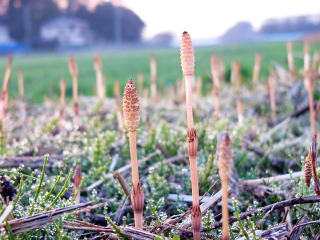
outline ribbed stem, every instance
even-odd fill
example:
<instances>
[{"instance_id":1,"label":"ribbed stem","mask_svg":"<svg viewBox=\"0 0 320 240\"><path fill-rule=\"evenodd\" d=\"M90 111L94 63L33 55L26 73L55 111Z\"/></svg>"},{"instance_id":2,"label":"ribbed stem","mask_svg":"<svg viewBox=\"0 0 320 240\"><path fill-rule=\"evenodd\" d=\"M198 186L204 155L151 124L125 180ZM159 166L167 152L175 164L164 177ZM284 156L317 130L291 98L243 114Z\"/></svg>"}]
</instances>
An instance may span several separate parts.
<instances>
[{"instance_id":1,"label":"ribbed stem","mask_svg":"<svg viewBox=\"0 0 320 240\"><path fill-rule=\"evenodd\" d=\"M260 53L256 53L255 58L255 63L253 73L253 82L256 83L259 79L260 70L261 64L261 55Z\"/></svg>"},{"instance_id":2,"label":"ribbed stem","mask_svg":"<svg viewBox=\"0 0 320 240\"><path fill-rule=\"evenodd\" d=\"M192 195L193 205L199 205L199 192L198 181L197 164L197 157L193 157L189 156L189 160L191 177L192 191Z\"/></svg>"},{"instance_id":3,"label":"ribbed stem","mask_svg":"<svg viewBox=\"0 0 320 240\"><path fill-rule=\"evenodd\" d=\"M105 98L105 86L103 74L101 70L96 70L96 74L97 88L97 94L99 99L102 100Z\"/></svg>"},{"instance_id":4,"label":"ribbed stem","mask_svg":"<svg viewBox=\"0 0 320 240\"><path fill-rule=\"evenodd\" d=\"M222 212L223 230L223 236L222 234L223 239L229 239L229 222L228 201L228 186L229 180L227 176L226 178L222 179Z\"/></svg>"},{"instance_id":5,"label":"ribbed stem","mask_svg":"<svg viewBox=\"0 0 320 240\"><path fill-rule=\"evenodd\" d=\"M137 158L136 141L136 131L129 131L130 152L131 163L132 175L132 180L133 186L135 186L139 183L139 179L138 162Z\"/></svg>"},{"instance_id":6,"label":"ribbed stem","mask_svg":"<svg viewBox=\"0 0 320 240\"><path fill-rule=\"evenodd\" d=\"M134 218L135 224L135 228L137 228L141 229L143 226L143 220L144 222L143 217L143 212L134 212Z\"/></svg>"},{"instance_id":7,"label":"ribbed stem","mask_svg":"<svg viewBox=\"0 0 320 240\"><path fill-rule=\"evenodd\" d=\"M192 103L192 84L194 77L195 76L185 76L185 81L186 99L186 103L187 121L187 125L188 129L189 129L193 128L194 124L193 118Z\"/></svg>"}]
</instances>

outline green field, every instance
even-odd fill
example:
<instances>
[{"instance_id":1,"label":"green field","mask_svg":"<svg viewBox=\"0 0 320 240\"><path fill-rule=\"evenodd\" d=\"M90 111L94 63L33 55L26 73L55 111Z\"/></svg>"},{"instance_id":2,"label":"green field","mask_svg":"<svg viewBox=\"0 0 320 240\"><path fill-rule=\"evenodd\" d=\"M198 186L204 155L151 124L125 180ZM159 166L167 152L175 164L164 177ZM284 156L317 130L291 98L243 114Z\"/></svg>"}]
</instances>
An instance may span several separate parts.
<instances>
[{"instance_id":1,"label":"green field","mask_svg":"<svg viewBox=\"0 0 320 240\"><path fill-rule=\"evenodd\" d=\"M181 74L178 48L174 49L159 50L138 50L101 52L104 70L107 80L107 86L108 96L112 96L112 86L115 81L119 81L123 85L130 78L136 79L137 72L143 72L145 77L145 83L147 87L149 76L149 54L153 53L157 56L158 62L158 83L160 88L164 89L169 85L174 83L177 79L181 78ZM14 56L14 69L10 85L10 92L11 96L17 96L17 70L22 69L25 74L25 84L26 100L33 102L41 102L44 96L52 97L58 95L58 82L62 77L66 78L68 83L67 94L71 96L71 81L68 69L67 61L69 55L63 54L47 53L49 54L27 55L22 55ZM254 54L257 50L263 54L262 75L262 79L266 77L271 63L276 62L286 67L286 43L261 43L257 44L230 46L200 47L196 49L196 75L204 78L204 88L207 87L207 83L211 83L209 61L211 55L215 54L224 57L227 65L226 72L228 77L230 74L230 64L232 60L239 60L242 66L242 77L244 81L251 79ZM75 51L74 55L79 66L79 91L81 95L94 95L95 75L92 63L92 53L76 53ZM294 51L296 58L296 63L301 66L303 49L302 43L294 43ZM6 61L5 56L0 61L0 73L3 77ZM312 50L319 48L320 45L313 45Z\"/></svg>"}]
</instances>

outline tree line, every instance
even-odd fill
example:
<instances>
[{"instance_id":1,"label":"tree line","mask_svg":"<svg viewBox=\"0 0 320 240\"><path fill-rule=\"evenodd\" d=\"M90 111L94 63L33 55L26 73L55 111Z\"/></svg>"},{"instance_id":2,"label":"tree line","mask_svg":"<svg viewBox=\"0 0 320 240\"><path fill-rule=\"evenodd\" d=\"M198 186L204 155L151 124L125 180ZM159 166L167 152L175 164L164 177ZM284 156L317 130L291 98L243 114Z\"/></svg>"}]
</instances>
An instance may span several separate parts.
<instances>
[{"instance_id":1,"label":"tree line","mask_svg":"<svg viewBox=\"0 0 320 240\"><path fill-rule=\"evenodd\" d=\"M40 41L40 27L48 20L61 16L70 16L80 18L87 21L94 35L94 38L104 41L113 42L141 42L142 32L145 25L138 15L131 10L121 6L116 6L109 2L102 2L93 9L94 10L88 9L88 6L79 2L76 9L70 7L62 8L53 0L11 0L6 4L4 13L0 17L0 23L5 25L9 28L10 35L13 39L31 46ZM69 0L70 3L78 0Z\"/></svg>"}]
</instances>

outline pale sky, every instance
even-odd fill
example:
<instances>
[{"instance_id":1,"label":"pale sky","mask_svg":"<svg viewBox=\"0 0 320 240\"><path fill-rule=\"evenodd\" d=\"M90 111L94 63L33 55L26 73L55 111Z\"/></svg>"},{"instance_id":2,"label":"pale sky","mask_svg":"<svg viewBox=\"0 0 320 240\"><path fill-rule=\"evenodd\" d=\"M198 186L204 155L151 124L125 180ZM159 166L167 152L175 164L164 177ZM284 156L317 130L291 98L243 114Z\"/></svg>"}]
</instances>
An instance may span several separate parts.
<instances>
[{"instance_id":1,"label":"pale sky","mask_svg":"<svg viewBox=\"0 0 320 240\"><path fill-rule=\"evenodd\" d=\"M240 21L250 21L255 28L259 28L265 19L308 14L320 14L320 0L122 0L125 4L134 11L145 21L146 25L144 36L148 38L159 32L168 31L180 36L181 32L186 31L190 32L193 38L199 39L216 37L224 33L230 27Z\"/></svg>"}]
</instances>

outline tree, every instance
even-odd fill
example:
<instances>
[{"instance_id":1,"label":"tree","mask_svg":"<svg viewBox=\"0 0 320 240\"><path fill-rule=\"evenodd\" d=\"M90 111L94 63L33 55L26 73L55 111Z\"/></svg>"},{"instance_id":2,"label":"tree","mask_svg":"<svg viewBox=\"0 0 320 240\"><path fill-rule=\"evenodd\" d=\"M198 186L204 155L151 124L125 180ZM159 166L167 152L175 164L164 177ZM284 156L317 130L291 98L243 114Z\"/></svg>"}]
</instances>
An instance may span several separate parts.
<instances>
[{"instance_id":1,"label":"tree","mask_svg":"<svg viewBox=\"0 0 320 240\"><path fill-rule=\"evenodd\" d=\"M75 15L81 18L85 19L89 22L92 29L96 36L107 41L116 42L139 42L141 39L142 32L145 25L143 21L131 10L123 7L114 6L113 4L109 3L102 3L97 6L93 12L89 12L86 8L82 7L81 6Z\"/></svg>"},{"instance_id":2,"label":"tree","mask_svg":"<svg viewBox=\"0 0 320 240\"><path fill-rule=\"evenodd\" d=\"M46 21L52 18L60 15L60 9L53 0L25 0L21 1L17 0L9 1L6 13L0 17L0 22L8 26L9 27L10 35L16 40L21 42L25 42L31 44L34 40L38 38L40 26ZM16 3L19 2L19 4Z\"/></svg>"}]
</instances>

